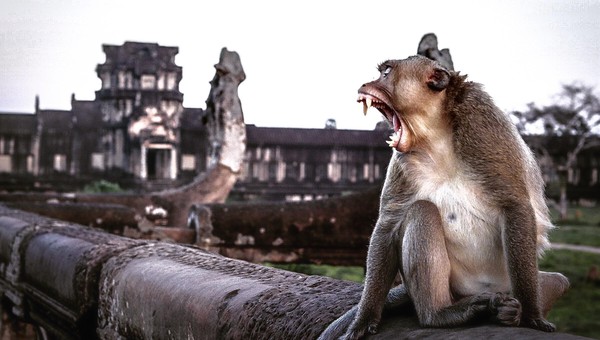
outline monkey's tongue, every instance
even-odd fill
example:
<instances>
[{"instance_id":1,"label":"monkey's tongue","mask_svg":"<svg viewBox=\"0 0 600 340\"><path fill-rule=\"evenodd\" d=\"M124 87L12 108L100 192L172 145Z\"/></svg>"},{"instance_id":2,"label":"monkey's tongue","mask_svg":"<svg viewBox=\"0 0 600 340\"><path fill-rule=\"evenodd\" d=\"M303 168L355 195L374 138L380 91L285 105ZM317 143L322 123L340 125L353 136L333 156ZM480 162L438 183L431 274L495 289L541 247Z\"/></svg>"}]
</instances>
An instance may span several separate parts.
<instances>
[{"instance_id":1,"label":"monkey's tongue","mask_svg":"<svg viewBox=\"0 0 600 340\"><path fill-rule=\"evenodd\" d=\"M394 114L392 120L394 131L397 132L402 128L400 120L396 114Z\"/></svg>"},{"instance_id":2,"label":"monkey's tongue","mask_svg":"<svg viewBox=\"0 0 600 340\"><path fill-rule=\"evenodd\" d=\"M400 141L402 136L402 125L398 117L394 114L392 119L393 127L395 132L390 136L390 140L387 141L388 145L393 148L398 150L399 148Z\"/></svg>"}]
</instances>

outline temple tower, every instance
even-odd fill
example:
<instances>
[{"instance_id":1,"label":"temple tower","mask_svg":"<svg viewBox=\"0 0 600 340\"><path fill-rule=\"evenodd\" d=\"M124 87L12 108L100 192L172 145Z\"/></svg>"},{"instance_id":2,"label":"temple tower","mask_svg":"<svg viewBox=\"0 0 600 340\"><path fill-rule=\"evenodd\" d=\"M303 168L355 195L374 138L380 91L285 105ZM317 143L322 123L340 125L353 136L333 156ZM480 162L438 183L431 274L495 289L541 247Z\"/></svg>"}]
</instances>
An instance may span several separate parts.
<instances>
[{"instance_id":1,"label":"temple tower","mask_svg":"<svg viewBox=\"0 0 600 340\"><path fill-rule=\"evenodd\" d=\"M118 169L142 179L176 179L178 175L178 154L180 139L179 127L181 115L183 111L183 95L179 90L179 84L182 78L182 68L174 63L178 48L163 46L153 43L125 42L122 46L110 45L103 45L103 50L106 55L105 63L97 65L96 72L102 83L100 90L96 91L96 100L99 104L102 116L102 134L103 162L106 169Z\"/></svg>"}]
</instances>

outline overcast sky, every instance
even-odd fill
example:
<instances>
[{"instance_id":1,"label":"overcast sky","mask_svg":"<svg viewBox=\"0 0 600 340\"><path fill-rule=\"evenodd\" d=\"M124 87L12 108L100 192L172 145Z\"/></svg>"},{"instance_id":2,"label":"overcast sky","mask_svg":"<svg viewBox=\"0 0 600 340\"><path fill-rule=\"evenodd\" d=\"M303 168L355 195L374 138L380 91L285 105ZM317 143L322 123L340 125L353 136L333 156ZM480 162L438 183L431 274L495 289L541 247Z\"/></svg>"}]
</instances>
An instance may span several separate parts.
<instances>
[{"instance_id":1,"label":"overcast sky","mask_svg":"<svg viewBox=\"0 0 600 340\"><path fill-rule=\"evenodd\" d=\"M433 1L260 1L228 0L200 1L109 0L95 1L59 0L19 0L0 3L0 112L33 112L35 95L39 94L42 109L69 109L71 92L79 99L93 99L101 84L95 73L96 65L105 61L101 44L121 44L126 41L155 42L163 45L180 47L176 62L184 70L180 88L184 95L184 106L204 108L216 62L222 47L239 52L247 77L239 87L246 123L262 126L322 128L328 118L335 118L339 129L372 129L380 117L374 111L366 119L355 100L358 86L377 77L376 64L387 59L398 59L413 55L423 34L433 32L438 36L440 48L450 48L456 69L469 75L470 79L484 84L500 108L507 110L523 109L527 103L549 104L563 83L580 81L596 87L600 81L600 1L569 0Z\"/></svg>"}]
</instances>

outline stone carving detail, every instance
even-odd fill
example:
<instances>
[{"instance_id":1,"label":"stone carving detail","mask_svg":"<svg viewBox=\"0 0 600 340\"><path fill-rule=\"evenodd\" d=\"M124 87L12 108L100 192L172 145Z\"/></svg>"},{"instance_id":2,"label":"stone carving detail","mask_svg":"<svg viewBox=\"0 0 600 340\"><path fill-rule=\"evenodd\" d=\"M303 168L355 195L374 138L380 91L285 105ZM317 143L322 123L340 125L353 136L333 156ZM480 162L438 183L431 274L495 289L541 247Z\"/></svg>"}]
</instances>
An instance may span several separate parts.
<instances>
[{"instance_id":1,"label":"stone carving detail","mask_svg":"<svg viewBox=\"0 0 600 340\"><path fill-rule=\"evenodd\" d=\"M235 52L222 48L219 63L215 65L216 72L211 84L211 88L207 101L207 124L209 136L209 153L211 160L209 165L220 164L228 167L235 172L239 172L246 144L245 124L240 100L238 96L238 85L245 80L246 76L241 63L239 55Z\"/></svg>"},{"instance_id":2,"label":"stone carving detail","mask_svg":"<svg viewBox=\"0 0 600 340\"><path fill-rule=\"evenodd\" d=\"M440 50L438 48L438 43L437 36L432 33L428 33L423 36L418 46L417 54L424 56L430 59L438 61L440 64L449 70L454 70L453 62L448 48Z\"/></svg>"}]
</instances>

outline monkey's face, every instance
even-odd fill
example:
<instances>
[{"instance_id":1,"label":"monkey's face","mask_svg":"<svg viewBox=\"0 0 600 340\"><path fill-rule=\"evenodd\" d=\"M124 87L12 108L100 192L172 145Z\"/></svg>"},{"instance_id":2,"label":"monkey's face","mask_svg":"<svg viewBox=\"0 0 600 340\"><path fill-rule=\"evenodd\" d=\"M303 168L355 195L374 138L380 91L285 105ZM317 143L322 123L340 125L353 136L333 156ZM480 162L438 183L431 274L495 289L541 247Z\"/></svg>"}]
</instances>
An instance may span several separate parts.
<instances>
[{"instance_id":1,"label":"monkey's face","mask_svg":"<svg viewBox=\"0 0 600 340\"><path fill-rule=\"evenodd\" d=\"M443 110L444 91L449 84L450 74L435 62L424 57L415 56L402 60L389 60L380 64L377 68L381 75L377 80L364 84L360 87L357 101L363 103L363 108L365 115L370 107L376 107L388 121L393 128L394 132L387 143L393 148L401 152L406 153L419 144L430 128L430 124L439 124Z\"/></svg>"}]
</instances>

